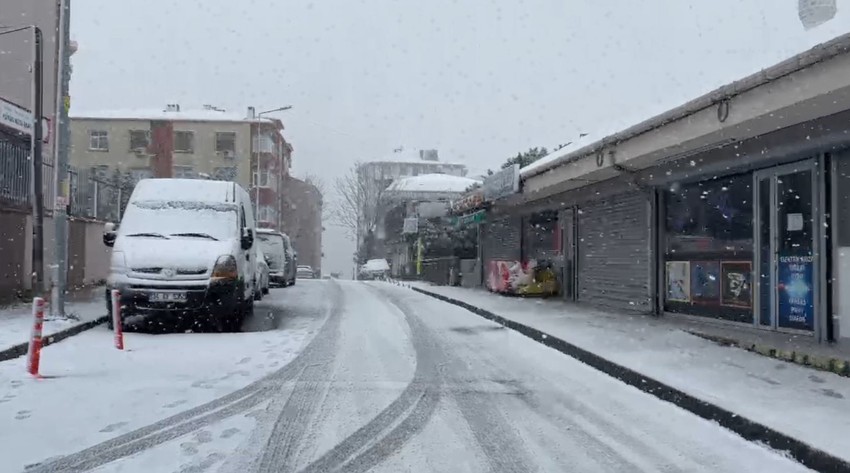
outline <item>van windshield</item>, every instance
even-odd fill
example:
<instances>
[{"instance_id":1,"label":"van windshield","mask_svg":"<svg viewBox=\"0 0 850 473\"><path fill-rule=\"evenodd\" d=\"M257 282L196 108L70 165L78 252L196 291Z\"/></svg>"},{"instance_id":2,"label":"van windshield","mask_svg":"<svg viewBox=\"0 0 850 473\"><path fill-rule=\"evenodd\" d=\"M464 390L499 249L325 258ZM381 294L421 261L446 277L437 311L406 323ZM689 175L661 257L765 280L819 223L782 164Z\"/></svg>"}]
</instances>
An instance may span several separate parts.
<instances>
[{"instance_id":1,"label":"van windshield","mask_svg":"<svg viewBox=\"0 0 850 473\"><path fill-rule=\"evenodd\" d=\"M122 219L119 234L124 236L141 234L146 235L157 234L169 238L183 238L174 234L206 234L218 240L237 238L238 207L234 204L179 201L167 201L143 200L130 202Z\"/></svg>"}]
</instances>

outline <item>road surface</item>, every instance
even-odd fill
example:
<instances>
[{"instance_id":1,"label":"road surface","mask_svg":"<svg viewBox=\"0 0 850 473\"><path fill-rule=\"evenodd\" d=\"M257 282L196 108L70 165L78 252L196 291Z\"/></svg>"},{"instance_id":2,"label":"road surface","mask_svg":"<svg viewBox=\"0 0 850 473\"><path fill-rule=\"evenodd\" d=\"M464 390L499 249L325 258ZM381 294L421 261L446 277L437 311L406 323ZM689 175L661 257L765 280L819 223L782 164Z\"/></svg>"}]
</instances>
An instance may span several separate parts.
<instances>
[{"instance_id":1,"label":"road surface","mask_svg":"<svg viewBox=\"0 0 850 473\"><path fill-rule=\"evenodd\" d=\"M27 471L40 471L309 472L409 472L651 471L676 472L809 471L781 454L746 441L731 432L622 383L538 343L459 308L384 282L300 281L295 287L273 290L273 299L258 306L257 317L246 322L245 331L287 331L290 324L313 320L317 329L295 357L277 370L226 395L72 453L45 459Z\"/></svg>"}]
</instances>

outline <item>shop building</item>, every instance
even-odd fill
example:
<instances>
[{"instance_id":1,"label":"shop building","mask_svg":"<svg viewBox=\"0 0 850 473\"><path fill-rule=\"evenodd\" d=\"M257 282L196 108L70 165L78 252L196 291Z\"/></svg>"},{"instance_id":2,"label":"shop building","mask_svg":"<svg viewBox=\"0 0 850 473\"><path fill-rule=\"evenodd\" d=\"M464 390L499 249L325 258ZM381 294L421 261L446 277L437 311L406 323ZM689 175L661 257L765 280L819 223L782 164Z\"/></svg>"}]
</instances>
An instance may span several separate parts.
<instances>
[{"instance_id":1,"label":"shop building","mask_svg":"<svg viewBox=\"0 0 850 473\"><path fill-rule=\"evenodd\" d=\"M560 291L564 298L606 307L650 313L676 313L744 324L764 329L810 334L821 342L850 336L850 299L840 297L850 289L850 124L850 35L845 35L613 135L586 137L520 170L522 191L492 203L483 229L482 260L549 258L558 268Z\"/></svg>"}]
</instances>

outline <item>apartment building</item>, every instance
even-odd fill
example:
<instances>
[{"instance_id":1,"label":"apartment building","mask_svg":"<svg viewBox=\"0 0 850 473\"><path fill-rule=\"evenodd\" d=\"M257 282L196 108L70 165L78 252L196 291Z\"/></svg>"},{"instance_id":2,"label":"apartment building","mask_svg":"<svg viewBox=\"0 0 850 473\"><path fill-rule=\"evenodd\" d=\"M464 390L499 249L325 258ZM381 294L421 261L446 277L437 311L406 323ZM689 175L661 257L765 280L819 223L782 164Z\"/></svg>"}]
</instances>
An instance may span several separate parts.
<instances>
[{"instance_id":1,"label":"apartment building","mask_svg":"<svg viewBox=\"0 0 850 473\"><path fill-rule=\"evenodd\" d=\"M228 180L235 181L247 189L255 203L259 226L279 229L282 225L279 197L283 180L289 173L293 148L283 137L283 123L275 118L257 118L253 107L249 107L246 114L230 112L208 105L196 110L181 110L180 105L172 104L163 109L145 110L117 110L71 113L71 164L78 168L90 170L102 179L111 179L118 173L135 181L145 178L158 177Z\"/></svg>"},{"instance_id":2,"label":"apartment building","mask_svg":"<svg viewBox=\"0 0 850 473\"><path fill-rule=\"evenodd\" d=\"M298 264L311 265L316 275L321 275L322 255L322 235L323 231L322 218L323 197L321 191L310 182L287 176L281 195L281 204L283 208L283 231L288 234L298 255Z\"/></svg>"}]
</instances>

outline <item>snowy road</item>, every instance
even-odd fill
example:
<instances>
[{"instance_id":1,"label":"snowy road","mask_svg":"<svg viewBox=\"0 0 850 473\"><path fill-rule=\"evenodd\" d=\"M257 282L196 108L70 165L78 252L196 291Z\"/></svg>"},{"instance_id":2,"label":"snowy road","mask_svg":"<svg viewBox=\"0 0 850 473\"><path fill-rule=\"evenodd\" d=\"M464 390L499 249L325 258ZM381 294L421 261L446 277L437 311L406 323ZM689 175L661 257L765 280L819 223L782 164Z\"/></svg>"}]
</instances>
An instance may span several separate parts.
<instances>
[{"instance_id":1,"label":"snowy road","mask_svg":"<svg viewBox=\"0 0 850 473\"><path fill-rule=\"evenodd\" d=\"M42 445L40 463L27 471L183 472L466 471L524 472L529 471L764 471L809 471L779 454L746 441L724 429L615 380L553 350L459 308L390 284L301 280L296 287L273 291L273 297L248 328L266 331L198 338L222 343L220 350L210 341L203 356L217 359L223 375L231 368L218 358L224 349L237 360L256 356L256 346L295 345L286 334L302 330L300 352L282 366L255 376L226 394L192 403L187 410L170 416L132 404L121 404L127 424L105 439L80 433L91 415L116 416L117 406L111 404L83 413L53 412L53 423L70 424L76 442ZM15 426L3 419L0 443L5 450L18 437L17 449L39 441L43 425ZM147 366L149 380L158 377L154 365ZM147 337L161 344L170 337ZM11 411L0 405L0 415ZM162 367L167 373L180 368Z\"/></svg>"}]
</instances>

